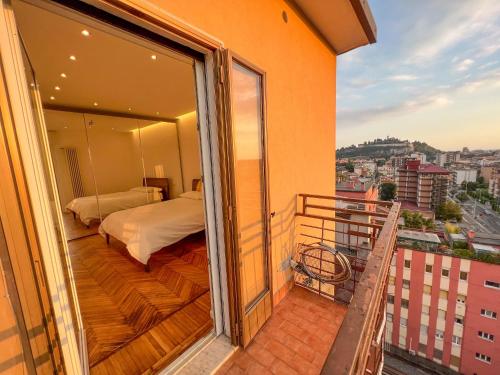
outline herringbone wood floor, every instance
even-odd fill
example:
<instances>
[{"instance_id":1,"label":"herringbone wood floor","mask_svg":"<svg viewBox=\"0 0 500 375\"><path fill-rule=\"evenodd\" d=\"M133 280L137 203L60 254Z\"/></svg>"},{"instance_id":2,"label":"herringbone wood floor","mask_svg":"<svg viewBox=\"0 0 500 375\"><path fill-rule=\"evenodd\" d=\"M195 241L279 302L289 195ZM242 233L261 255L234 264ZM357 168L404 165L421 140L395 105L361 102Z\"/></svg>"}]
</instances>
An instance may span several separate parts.
<instances>
[{"instance_id":1,"label":"herringbone wood floor","mask_svg":"<svg viewBox=\"0 0 500 375\"><path fill-rule=\"evenodd\" d=\"M95 366L117 352L127 351L132 342L139 341L131 347L140 347L141 338L151 333L152 328L161 331L161 326L165 323L172 341L167 347L160 346L165 354L178 350L177 346L182 345L186 338L194 334L193 328L197 327L205 332L212 325L209 314L210 307L207 253L204 234L197 234L159 251L151 256L151 272L145 272L144 267L127 257L120 244L114 242L108 247L102 237L97 235L69 242L71 259L83 321L86 332L90 366ZM137 352L139 363L149 363L151 354ZM185 311L197 312L202 314L184 322ZM197 325L192 324L191 319L196 319Z\"/></svg>"}]
</instances>

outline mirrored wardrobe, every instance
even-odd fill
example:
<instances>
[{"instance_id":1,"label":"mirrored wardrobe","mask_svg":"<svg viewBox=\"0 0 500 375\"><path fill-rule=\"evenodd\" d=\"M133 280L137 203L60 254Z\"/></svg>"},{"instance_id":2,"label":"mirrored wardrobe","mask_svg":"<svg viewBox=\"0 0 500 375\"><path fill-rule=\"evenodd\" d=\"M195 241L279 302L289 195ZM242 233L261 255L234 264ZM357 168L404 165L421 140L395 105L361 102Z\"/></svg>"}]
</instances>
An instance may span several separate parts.
<instances>
[{"instance_id":1,"label":"mirrored wardrobe","mask_svg":"<svg viewBox=\"0 0 500 375\"><path fill-rule=\"evenodd\" d=\"M103 114L96 111L92 113L83 111L64 109L49 105L45 112L45 120L58 189L60 204L63 209L63 221L68 240L95 234L102 220L114 212L174 198L184 191L184 187L178 129L178 120L139 117L124 113Z\"/></svg>"}]
</instances>

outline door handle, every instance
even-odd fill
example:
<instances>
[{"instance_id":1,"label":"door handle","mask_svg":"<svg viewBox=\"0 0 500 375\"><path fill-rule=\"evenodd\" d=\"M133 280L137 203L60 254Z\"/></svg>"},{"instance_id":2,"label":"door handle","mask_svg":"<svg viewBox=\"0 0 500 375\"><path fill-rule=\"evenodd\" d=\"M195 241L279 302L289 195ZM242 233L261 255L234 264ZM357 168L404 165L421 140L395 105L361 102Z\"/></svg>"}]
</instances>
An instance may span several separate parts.
<instances>
[{"instance_id":1,"label":"door handle","mask_svg":"<svg viewBox=\"0 0 500 375\"><path fill-rule=\"evenodd\" d=\"M270 217L273 218L275 217L276 213L277 212L273 211L270 213Z\"/></svg>"}]
</instances>

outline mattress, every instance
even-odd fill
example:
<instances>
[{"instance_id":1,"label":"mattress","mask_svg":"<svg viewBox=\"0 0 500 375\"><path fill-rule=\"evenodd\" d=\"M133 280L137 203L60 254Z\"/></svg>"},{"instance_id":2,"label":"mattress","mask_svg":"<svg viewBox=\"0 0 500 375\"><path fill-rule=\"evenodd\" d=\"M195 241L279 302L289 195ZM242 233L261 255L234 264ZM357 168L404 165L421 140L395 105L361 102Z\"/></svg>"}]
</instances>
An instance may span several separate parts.
<instances>
[{"instance_id":1,"label":"mattress","mask_svg":"<svg viewBox=\"0 0 500 375\"><path fill-rule=\"evenodd\" d=\"M100 234L104 236L108 234L125 244L130 255L141 263L146 264L153 253L167 246L174 244L189 235L204 230L205 226L203 201L199 199L178 198L170 200L151 204L113 213L104 219L99 228Z\"/></svg>"},{"instance_id":2,"label":"mattress","mask_svg":"<svg viewBox=\"0 0 500 375\"><path fill-rule=\"evenodd\" d=\"M70 203L66 205L66 210L76 213L84 224L89 225L92 220L104 218L114 212L131 208L148 204L149 203L158 202L159 198L154 192L138 191L129 190L131 191L118 192L107 194L102 194L97 197L93 196L82 197L73 199Z\"/></svg>"}]
</instances>

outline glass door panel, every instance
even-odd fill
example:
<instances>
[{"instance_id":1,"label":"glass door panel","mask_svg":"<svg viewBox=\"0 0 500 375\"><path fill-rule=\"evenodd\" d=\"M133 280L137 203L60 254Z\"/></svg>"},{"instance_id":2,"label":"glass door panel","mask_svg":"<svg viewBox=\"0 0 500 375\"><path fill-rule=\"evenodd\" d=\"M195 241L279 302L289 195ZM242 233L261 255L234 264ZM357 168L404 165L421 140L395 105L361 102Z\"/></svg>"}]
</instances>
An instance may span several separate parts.
<instances>
[{"instance_id":1,"label":"glass door panel","mask_svg":"<svg viewBox=\"0 0 500 375\"><path fill-rule=\"evenodd\" d=\"M263 140L261 76L234 61L232 65L233 120L233 148L236 204L238 225L240 232L240 254L242 270L242 274L244 281L242 291L243 304L247 310L252 306L256 299L268 290L268 269L266 251L266 232L265 187L263 165Z\"/></svg>"},{"instance_id":2,"label":"glass door panel","mask_svg":"<svg viewBox=\"0 0 500 375\"><path fill-rule=\"evenodd\" d=\"M269 202L267 188L266 138L264 116L264 77L262 73L237 59L232 58L227 50L223 60L229 84L226 88L226 100L232 104L228 114L230 124L228 131L231 141L229 147L229 172L232 185L231 198L233 222L234 255L238 279L238 295L240 334L240 344L246 346L252 339L270 316L272 310L269 266L270 262L269 255Z\"/></svg>"}]
</instances>

